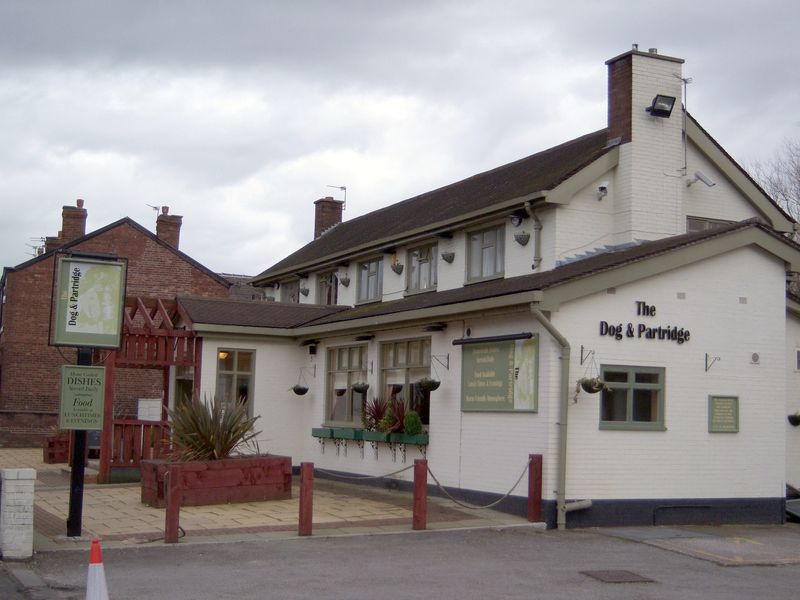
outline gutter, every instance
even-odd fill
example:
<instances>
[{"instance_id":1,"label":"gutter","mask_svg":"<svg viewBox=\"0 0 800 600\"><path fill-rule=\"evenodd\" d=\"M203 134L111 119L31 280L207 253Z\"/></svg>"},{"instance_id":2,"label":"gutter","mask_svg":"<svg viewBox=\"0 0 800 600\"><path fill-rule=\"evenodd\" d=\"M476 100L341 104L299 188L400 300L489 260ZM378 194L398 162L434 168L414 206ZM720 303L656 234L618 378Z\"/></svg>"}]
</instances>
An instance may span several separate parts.
<instances>
[{"instance_id":1,"label":"gutter","mask_svg":"<svg viewBox=\"0 0 800 600\"><path fill-rule=\"evenodd\" d=\"M544 314L535 303L531 303L530 308L533 316L550 334L558 342L562 349L561 360L561 372L559 430L559 434L557 490L557 528L563 531L566 527L566 513L571 511L589 508L592 504L592 500L581 500L566 504L566 483L567 431L569 396L570 348L569 343Z\"/></svg>"}]
</instances>

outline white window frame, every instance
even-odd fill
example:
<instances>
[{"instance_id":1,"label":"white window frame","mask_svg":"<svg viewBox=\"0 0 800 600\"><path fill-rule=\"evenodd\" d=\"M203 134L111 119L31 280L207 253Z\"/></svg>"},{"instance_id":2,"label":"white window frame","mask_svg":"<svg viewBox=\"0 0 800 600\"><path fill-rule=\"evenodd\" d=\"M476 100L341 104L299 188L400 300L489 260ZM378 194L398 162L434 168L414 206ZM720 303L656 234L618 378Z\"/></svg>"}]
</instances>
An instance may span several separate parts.
<instances>
[{"instance_id":1,"label":"white window frame","mask_svg":"<svg viewBox=\"0 0 800 600\"><path fill-rule=\"evenodd\" d=\"M325 423L332 426L362 427L362 417L367 397L366 392L362 393L356 392L352 387L355 382L363 382L367 381L368 355L368 348L366 344L349 345L328 348L326 366L326 378ZM345 419L335 419L336 403L344 403ZM359 353L359 361L357 365L353 365L352 358L353 351ZM347 364L342 367L341 353L347 353ZM344 387L337 387L337 381L341 383L344 376ZM342 391L337 396L337 389Z\"/></svg>"},{"instance_id":2,"label":"white window frame","mask_svg":"<svg viewBox=\"0 0 800 600\"><path fill-rule=\"evenodd\" d=\"M466 269L468 282L475 282L498 278L504 276L505 262L505 222L493 226L468 232L466 237L467 251ZM478 260L480 273L474 272L472 267L476 252L480 253ZM487 251L491 251L492 268L487 268ZM477 242L473 243L473 236L481 236ZM493 239L487 239L487 234L493 234Z\"/></svg>"},{"instance_id":3,"label":"white window frame","mask_svg":"<svg viewBox=\"0 0 800 600\"><path fill-rule=\"evenodd\" d=\"M338 277L336 271L327 271L317 275L317 303L327 305L336 305L338 302Z\"/></svg>"},{"instance_id":4,"label":"white window frame","mask_svg":"<svg viewBox=\"0 0 800 600\"><path fill-rule=\"evenodd\" d=\"M437 267L438 259L438 246L435 242L409 249L407 256L408 271L407 290L408 293L414 293L432 291L436 290L438 277ZM424 282L421 274L423 264L427 266L427 275Z\"/></svg>"},{"instance_id":5,"label":"white window frame","mask_svg":"<svg viewBox=\"0 0 800 600\"><path fill-rule=\"evenodd\" d=\"M383 266L383 257L376 257L358 263L357 290L357 303L365 303L379 301L382 299ZM370 283L371 279L375 281L374 292L370 295Z\"/></svg>"},{"instance_id":6,"label":"white window frame","mask_svg":"<svg viewBox=\"0 0 800 600\"><path fill-rule=\"evenodd\" d=\"M423 424L429 425L430 391L421 390L416 382L423 377L430 377L431 369L431 338L411 338L384 342L380 344L380 376L378 397L383 397L388 402L392 402L392 393L388 390L387 374L392 371L397 372L403 371L401 389L396 393L397 397L402 398L407 410L416 409L415 404L422 403L422 409L419 413ZM420 343L419 360L410 360L410 349L412 343ZM392 347L392 364L387 364L387 350ZM404 345L403 359L398 359L401 355L398 349Z\"/></svg>"},{"instance_id":7,"label":"white window frame","mask_svg":"<svg viewBox=\"0 0 800 600\"><path fill-rule=\"evenodd\" d=\"M217 348L217 356L215 382L215 386L217 401L221 402L225 405L229 405L234 401L238 402L238 396L237 383L240 377L247 376L247 395L245 398L245 403L249 417L253 415L253 405L256 357L256 353L255 349L236 348ZM238 365L238 358L240 353L247 353L251 354L249 371L239 370ZM233 369L225 369L221 368L221 353L233 353ZM229 390L221 390L221 375L228 375L232 376Z\"/></svg>"},{"instance_id":8,"label":"white window frame","mask_svg":"<svg viewBox=\"0 0 800 600\"><path fill-rule=\"evenodd\" d=\"M279 292L280 296L280 301L286 303L299 303L300 287L300 280L292 280L290 281L285 281L280 283L280 288Z\"/></svg>"}]
</instances>

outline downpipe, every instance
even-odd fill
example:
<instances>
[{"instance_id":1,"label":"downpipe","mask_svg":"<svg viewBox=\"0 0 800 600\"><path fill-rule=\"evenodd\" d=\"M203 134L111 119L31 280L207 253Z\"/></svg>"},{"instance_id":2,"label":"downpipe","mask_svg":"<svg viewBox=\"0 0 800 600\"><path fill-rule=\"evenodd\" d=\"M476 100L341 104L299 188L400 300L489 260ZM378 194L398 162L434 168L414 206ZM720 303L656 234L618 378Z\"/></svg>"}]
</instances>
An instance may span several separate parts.
<instances>
[{"instance_id":1,"label":"downpipe","mask_svg":"<svg viewBox=\"0 0 800 600\"><path fill-rule=\"evenodd\" d=\"M570 355L571 348L567 340L535 304L531 303L530 307L532 315L550 334L559 344L562 350L561 359L559 433L557 491L557 529L562 530L566 529L566 514L571 511L587 509L592 505L592 500L583 500L566 503L566 496L567 423L568 423Z\"/></svg>"}]
</instances>

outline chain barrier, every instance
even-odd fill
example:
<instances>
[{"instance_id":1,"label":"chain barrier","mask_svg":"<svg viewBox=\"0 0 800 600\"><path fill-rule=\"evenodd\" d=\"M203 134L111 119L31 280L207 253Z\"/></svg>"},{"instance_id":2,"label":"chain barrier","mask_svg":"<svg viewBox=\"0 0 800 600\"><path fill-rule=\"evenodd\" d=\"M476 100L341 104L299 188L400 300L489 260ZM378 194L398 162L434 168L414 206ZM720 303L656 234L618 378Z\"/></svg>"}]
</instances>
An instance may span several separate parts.
<instances>
[{"instance_id":1,"label":"chain barrier","mask_svg":"<svg viewBox=\"0 0 800 600\"><path fill-rule=\"evenodd\" d=\"M451 495L451 494L442 486L428 465L427 470L438 487L443 494L457 505L463 508L473 510L477 510L493 508L510 496L522 480L529 467L529 461L527 461L522 471L522 472L517 480L510 490L503 496L497 500L485 506L480 506L474 505L460 501Z\"/></svg>"},{"instance_id":2,"label":"chain barrier","mask_svg":"<svg viewBox=\"0 0 800 600\"><path fill-rule=\"evenodd\" d=\"M372 476L368 475L358 476L351 476L343 475L317 467L314 470L331 477L349 480L355 480L378 479L389 477L393 476L413 468L413 464L406 467L384 475L376 475Z\"/></svg>"}]
</instances>

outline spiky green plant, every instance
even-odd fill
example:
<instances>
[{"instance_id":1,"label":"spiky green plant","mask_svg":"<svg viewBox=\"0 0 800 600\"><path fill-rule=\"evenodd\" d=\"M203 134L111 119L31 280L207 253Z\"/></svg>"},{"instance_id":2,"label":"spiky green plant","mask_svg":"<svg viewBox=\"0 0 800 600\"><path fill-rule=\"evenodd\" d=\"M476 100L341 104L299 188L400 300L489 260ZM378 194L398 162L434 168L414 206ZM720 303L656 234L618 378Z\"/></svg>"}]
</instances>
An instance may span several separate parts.
<instances>
[{"instance_id":1,"label":"spiky green plant","mask_svg":"<svg viewBox=\"0 0 800 600\"><path fill-rule=\"evenodd\" d=\"M207 398L202 401L195 397L188 401L181 403L170 413L173 451L175 458L186 461L195 460L217 460L227 458L236 451L240 452L246 448L253 449L254 440L261 432L254 430L254 425L259 417L248 417L246 406L241 403L226 406L215 397L209 402Z\"/></svg>"}]
</instances>

